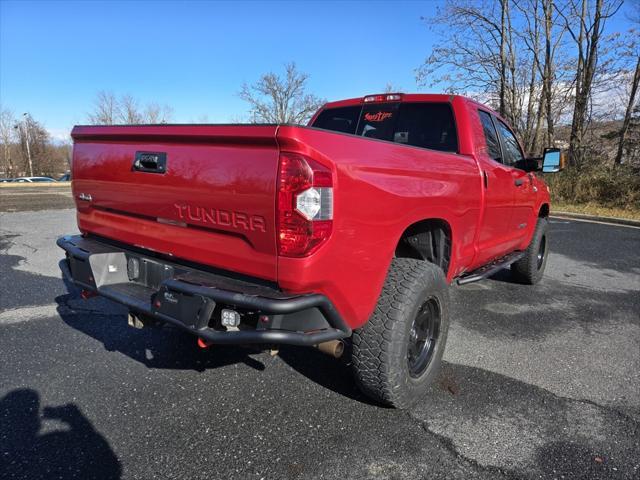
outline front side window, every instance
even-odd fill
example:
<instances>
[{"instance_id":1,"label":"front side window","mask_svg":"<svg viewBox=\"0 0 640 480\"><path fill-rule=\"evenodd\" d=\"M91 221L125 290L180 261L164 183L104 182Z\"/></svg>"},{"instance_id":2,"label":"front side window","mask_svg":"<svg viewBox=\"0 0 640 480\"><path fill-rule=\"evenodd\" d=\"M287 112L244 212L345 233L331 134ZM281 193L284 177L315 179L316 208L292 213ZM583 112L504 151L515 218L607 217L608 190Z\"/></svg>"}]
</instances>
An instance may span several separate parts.
<instances>
[{"instance_id":1,"label":"front side window","mask_svg":"<svg viewBox=\"0 0 640 480\"><path fill-rule=\"evenodd\" d=\"M502 155L498 136L490 114L479 109L479 116L482 124L487 150L489 157L498 162L502 162Z\"/></svg>"},{"instance_id":2,"label":"front side window","mask_svg":"<svg viewBox=\"0 0 640 480\"><path fill-rule=\"evenodd\" d=\"M524 156L521 150L518 142L515 136L507 126L501 121L497 120L497 126L501 137L504 150L504 163L509 166L520 165L524 160Z\"/></svg>"}]
</instances>

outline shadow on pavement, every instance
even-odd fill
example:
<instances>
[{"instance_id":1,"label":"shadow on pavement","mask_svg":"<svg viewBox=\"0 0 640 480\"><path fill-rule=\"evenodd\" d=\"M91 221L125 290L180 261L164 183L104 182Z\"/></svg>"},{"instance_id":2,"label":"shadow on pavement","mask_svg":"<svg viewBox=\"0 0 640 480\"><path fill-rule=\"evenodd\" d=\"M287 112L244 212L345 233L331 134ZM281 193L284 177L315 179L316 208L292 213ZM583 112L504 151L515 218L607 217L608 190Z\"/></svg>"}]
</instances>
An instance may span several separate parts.
<instances>
[{"instance_id":1,"label":"shadow on pavement","mask_svg":"<svg viewBox=\"0 0 640 480\"><path fill-rule=\"evenodd\" d=\"M97 297L84 301L79 299L72 293L57 297L58 312L62 320L71 327L101 342L107 351L119 352L143 364L148 368L193 370L203 372L210 369L237 363L242 363L257 370L264 370L264 364L249 355L260 351L253 348L244 348L217 346L202 350L197 345L195 336L172 326L150 327L138 330L128 326L126 309L110 301Z\"/></svg>"},{"instance_id":2,"label":"shadow on pavement","mask_svg":"<svg viewBox=\"0 0 640 480\"><path fill-rule=\"evenodd\" d=\"M51 303L50 299L66 291L58 279L15 268L27 260L24 257L7 253L15 241L20 241L19 235L2 235L0 239L0 272L2 272L2 287L0 295L0 310L19 308L26 305L43 305Z\"/></svg>"},{"instance_id":3,"label":"shadow on pavement","mask_svg":"<svg viewBox=\"0 0 640 480\"><path fill-rule=\"evenodd\" d=\"M72 403L55 407L43 407L41 416L39 394L31 389L16 389L5 395L0 401L0 478L23 479L94 479L109 480L121 478L122 469L119 461L106 439L97 431L76 405ZM45 421L53 421L64 424L64 428L46 428Z\"/></svg>"},{"instance_id":4,"label":"shadow on pavement","mask_svg":"<svg viewBox=\"0 0 640 480\"><path fill-rule=\"evenodd\" d=\"M69 326L101 342L107 351L118 352L153 369L177 369L203 371L237 363L243 363L256 370L261 371L265 369L265 364L251 356L262 352L264 346L214 346L205 350L196 346L196 337L173 326L151 327L139 330L128 327L125 309L107 300L96 298L84 301L73 293L56 298L59 316ZM293 369L323 387L360 402L372 404L356 387L348 365L343 361L331 358L310 347L300 347L282 346L279 356ZM347 351L344 358L350 358Z\"/></svg>"},{"instance_id":5,"label":"shadow on pavement","mask_svg":"<svg viewBox=\"0 0 640 480\"><path fill-rule=\"evenodd\" d=\"M265 370L265 365L249 355L263 352L264 346L214 346L209 349L204 350L196 346L196 338L191 334L169 325L138 330L128 326L126 309L112 302L97 297L84 301L79 298L77 287L63 279L69 294L57 297L58 313L65 323L75 329L100 341L108 351L120 352L150 368L169 369L188 369L202 372L206 370L237 363L243 363L257 370ZM346 361L331 358L310 347L282 346L279 355L291 368L323 387L352 399L371 405L377 405L360 393L354 381ZM350 359L350 351L346 350L343 359Z\"/></svg>"},{"instance_id":6,"label":"shadow on pavement","mask_svg":"<svg viewBox=\"0 0 640 480\"><path fill-rule=\"evenodd\" d=\"M283 346L279 355L281 359L297 372L326 389L330 390L350 399L366 404L384 408L388 408L373 401L361 393L355 383L349 364L350 354L350 348L345 349L344 357L340 359L332 358L318 351L314 348Z\"/></svg>"}]
</instances>

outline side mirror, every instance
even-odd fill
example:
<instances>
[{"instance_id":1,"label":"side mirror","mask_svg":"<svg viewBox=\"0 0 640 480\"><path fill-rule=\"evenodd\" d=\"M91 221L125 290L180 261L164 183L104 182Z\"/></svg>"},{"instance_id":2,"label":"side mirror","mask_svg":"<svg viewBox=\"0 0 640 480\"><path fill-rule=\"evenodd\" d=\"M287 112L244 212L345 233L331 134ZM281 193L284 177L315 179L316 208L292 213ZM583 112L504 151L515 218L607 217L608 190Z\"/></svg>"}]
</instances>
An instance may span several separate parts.
<instances>
[{"instance_id":1,"label":"side mirror","mask_svg":"<svg viewBox=\"0 0 640 480\"><path fill-rule=\"evenodd\" d=\"M564 156L560 149L554 148L545 148L543 158L542 173L555 173L561 171L564 167Z\"/></svg>"}]
</instances>

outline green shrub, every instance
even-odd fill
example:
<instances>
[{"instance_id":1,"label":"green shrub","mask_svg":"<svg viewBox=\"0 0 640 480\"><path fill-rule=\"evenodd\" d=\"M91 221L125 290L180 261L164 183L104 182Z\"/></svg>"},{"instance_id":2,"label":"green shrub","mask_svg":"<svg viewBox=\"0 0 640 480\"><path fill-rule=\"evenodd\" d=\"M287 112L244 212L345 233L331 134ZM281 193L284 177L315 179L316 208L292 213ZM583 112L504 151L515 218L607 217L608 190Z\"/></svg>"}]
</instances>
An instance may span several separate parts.
<instances>
[{"instance_id":1,"label":"green shrub","mask_svg":"<svg viewBox=\"0 0 640 480\"><path fill-rule=\"evenodd\" d=\"M572 204L596 204L608 207L614 207L626 209L640 209L640 169L629 165L610 166L594 164L586 165L581 168L568 168L560 173L543 175L551 190L552 200Z\"/></svg>"}]
</instances>

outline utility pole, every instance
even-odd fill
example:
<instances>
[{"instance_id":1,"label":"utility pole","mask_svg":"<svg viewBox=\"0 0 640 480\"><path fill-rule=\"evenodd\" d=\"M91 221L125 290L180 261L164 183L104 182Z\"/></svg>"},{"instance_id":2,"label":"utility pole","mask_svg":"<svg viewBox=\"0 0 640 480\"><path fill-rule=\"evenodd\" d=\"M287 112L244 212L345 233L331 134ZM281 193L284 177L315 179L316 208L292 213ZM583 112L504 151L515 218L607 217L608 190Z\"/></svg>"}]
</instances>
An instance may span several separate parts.
<instances>
[{"instance_id":1,"label":"utility pole","mask_svg":"<svg viewBox=\"0 0 640 480\"><path fill-rule=\"evenodd\" d=\"M29 176L33 176L33 168L31 155L30 150L29 125L29 117L28 113L23 113L24 120L15 126L16 129L23 129L25 137L25 139L27 154L29 170Z\"/></svg>"}]
</instances>

